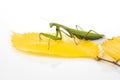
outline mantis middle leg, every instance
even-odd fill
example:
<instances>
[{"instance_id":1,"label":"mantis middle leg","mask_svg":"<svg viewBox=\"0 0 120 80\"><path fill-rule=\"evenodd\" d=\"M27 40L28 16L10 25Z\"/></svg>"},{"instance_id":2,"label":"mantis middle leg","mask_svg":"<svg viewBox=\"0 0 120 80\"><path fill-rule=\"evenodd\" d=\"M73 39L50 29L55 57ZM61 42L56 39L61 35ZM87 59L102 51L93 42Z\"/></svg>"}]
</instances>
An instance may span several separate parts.
<instances>
[{"instance_id":1,"label":"mantis middle leg","mask_svg":"<svg viewBox=\"0 0 120 80\"><path fill-rule=\"evenodd\" d=\"M76 45L78 45L76 41L74 36L70 33L69 34L61 30L61 32L62 32L66 35L71 38L73 38L74 41Z\"/></svg>"},{"instance_id":2,"label":"mantis middle leg","mask_svg":"<svg viewBox=\"0 0 120 80\"><path fill-rule=\"evenodd\" d=\"M80 26L76 25L76 26L77 31L79 27L80 30L83 30Z\"/></svg>"}]
</instances>

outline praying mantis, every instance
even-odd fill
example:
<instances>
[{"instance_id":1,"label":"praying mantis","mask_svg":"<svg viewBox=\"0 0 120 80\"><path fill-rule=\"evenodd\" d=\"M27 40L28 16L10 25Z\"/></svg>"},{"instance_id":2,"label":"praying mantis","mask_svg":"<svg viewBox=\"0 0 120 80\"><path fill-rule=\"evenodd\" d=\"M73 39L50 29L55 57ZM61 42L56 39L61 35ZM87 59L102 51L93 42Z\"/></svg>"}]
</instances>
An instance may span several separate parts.
<instances>
[{"instance_id":1,"label":"praying mantis","mask_svg":"<svg viewBox=\"0 0 120 80\"><path fill-rule=\"evenodd\" d=\"M103 34L99 34L96 32L92 30L87 31L89 32L85 31L76 29L73 29L61 24L52 22L52 23L49 24L51 29L53 26L56 26L56 35L52 35L47 33L40 33L39 36L40 40L41 39L40 35L42 35L49 38L48 44L48 48L49 50L50 43L50 39L57 40L62 40L62 33L60 32L62 32L68 36L68 37L73 38L76 45L77 45L77 43L75 39L75 38L89 40L96 40L104 37L104 35ZM68 33L68 34L60 29L61 28L67 31Z\"/></svg>"},{"instance_id":2,"label":"praying mantis","mask_svg":"<svg viewBox=\"0 0 120 80\"><path fill-rule=\"evenodd\" d=\"M53 26L56 26L56 35L53 35L45 33L40 33L40 35L42 35L51 39L56 40L61 40L62 38L62 33L60 32L62 32L68 36L68 37L76 39L74 38L77 37L79 39L92 40L96 40L104 37L104 35L103 34L99 34L96 32L92 30L87 31L89 32L86 31L75 29L70 28L64 25L56 23L51 23L49 24L51 29ZM60 28L61 28L67 31L68 33L68 34L61 30ZM91 32L92 32L92 33L91 34ZM94 33L93 34L93 32L94 32ZM75 41L75 43L76 43L76 42Z\"/></svg>"}]
</instances>

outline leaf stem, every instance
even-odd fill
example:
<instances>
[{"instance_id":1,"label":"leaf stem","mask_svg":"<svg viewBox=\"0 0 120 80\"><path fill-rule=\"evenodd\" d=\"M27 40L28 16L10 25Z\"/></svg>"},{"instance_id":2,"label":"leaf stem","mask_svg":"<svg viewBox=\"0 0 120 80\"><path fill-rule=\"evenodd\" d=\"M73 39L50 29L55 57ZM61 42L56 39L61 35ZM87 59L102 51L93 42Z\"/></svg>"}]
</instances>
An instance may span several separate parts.
<instances>
[{"instance_id":1,"label":"leaf stem","mask_svg":"<svg viewBox=\"0 0 120 80\"><path fill-rule=\"evenodd\" d=\"M114 64L120 67L120 64L118 64L118 61L110 61L106 59L100 58L102 57L97 56L97 60L100 61L101 60Z\"/></svg>"}]
</instances>

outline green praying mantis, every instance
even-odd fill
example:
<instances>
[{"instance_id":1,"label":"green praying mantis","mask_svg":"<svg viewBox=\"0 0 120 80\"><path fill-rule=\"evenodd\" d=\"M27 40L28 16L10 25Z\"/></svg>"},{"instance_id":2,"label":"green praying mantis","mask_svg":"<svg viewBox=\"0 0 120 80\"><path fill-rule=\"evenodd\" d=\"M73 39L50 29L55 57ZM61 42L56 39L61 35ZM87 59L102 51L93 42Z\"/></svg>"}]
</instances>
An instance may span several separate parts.
<instances>
[{"instance_id":1,"label":"green praying mantis","mask_svg":"<svg viewBox=\"0 0 120 80\"><path fill-rule=\"evenodd\" d=\"M49 24L51 29L54 25L56 28L56 35L49 34L47 33L42 33L42 31L39 35L40 41L41 39L40 35L42 35L48 38L49 38L48 45L48 50L50 47L50 39L57 40L62 40L62 32L68 36L68 37L73 38L76 45L77 45L77 43L75 39L75 38L89 40L96 40L104 37L104 35L103 34L99 34L96 32L92 30L87 31L89 32L86 31L75 29L70 28L64 25L56 23L51 23ZM61 28L68 32L69 33L67 33L62 30L61 29ZM76 28L78 27L77 25Z\"/></svg>"},{"instance_id":2,"label":"green praying mantis","mask_svg":"<svg viewBox=\"0 0 120 80\"><path fill-rule=\"evenodd\" d=\"M61 40L62 38L62 32L68 36L69 37L74 39L75 42L75 37L79 39L92 40L96 40L104 37L104 35L103 34L99 34L96 32L92 30L87 31L89 32L86 31L75 29L70 28L64 25L56 23L51 23L49 24L51 29L54 25L56 28L56 35L53 35L45 33L40 33L39 37L41 35L42 35L49 38L50 39L57 40ZM68 32L68 34L61 30L60 28L61 28ZM76 41L75 43L77 44Z\"/></svg>"}]
</instances>

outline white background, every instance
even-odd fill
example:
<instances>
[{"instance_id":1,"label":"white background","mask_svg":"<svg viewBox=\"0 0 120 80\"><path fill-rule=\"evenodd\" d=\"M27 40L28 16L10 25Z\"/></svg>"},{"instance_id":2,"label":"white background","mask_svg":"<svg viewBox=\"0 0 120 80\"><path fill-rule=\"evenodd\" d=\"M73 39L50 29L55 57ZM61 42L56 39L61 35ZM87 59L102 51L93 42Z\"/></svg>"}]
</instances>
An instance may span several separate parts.
<instances>
[{"instance_id":1,"label":"white background","mask_svg":"<svg viewBox=\"0 0 120 80\"><path fill-rule=\"evenodd\" d=\"M105 34L107 38L112 38L110 37L120 35L120 4L119 0L0 0L0 53L0 80L120 80L120 68L116 66L107 63L99 62L96 61L91 59L60 59L43 57L39 57L27 55L14 49L11 45L11 44L10 40L12 31L17 32L23 33L24 32L39 32L52 31L49 27L49 22L56 22L61 23L74 28L76 24L80 26L85 30L93 29L94 30L100 33L101 33Z\"/></svg>"}]
</instances>

